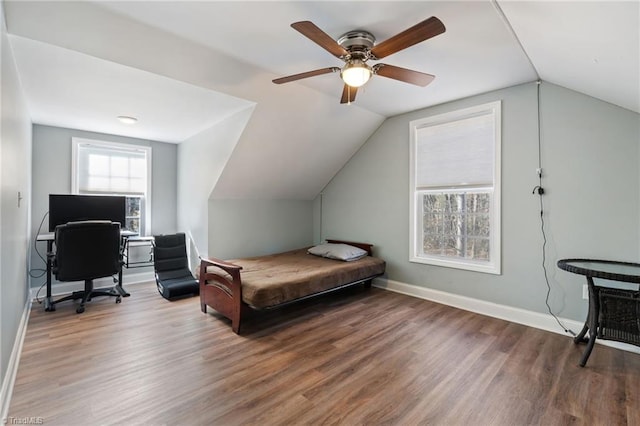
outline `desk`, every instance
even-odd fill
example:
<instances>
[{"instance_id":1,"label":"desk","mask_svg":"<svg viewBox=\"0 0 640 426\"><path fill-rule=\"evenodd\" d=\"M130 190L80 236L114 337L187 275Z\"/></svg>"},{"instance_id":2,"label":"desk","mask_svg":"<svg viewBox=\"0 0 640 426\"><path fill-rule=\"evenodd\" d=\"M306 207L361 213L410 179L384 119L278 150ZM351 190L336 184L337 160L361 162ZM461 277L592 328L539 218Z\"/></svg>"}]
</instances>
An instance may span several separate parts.
<instances>
[{"instance_id":1,"label":"desk","mask_svg":"<svg viewBox=\"0 0 640 426\"><path fill-rule=\"evenodd\" d=\"M640 292L637 290L616 289L604 286L595 286L593 279L594 278L630 283L640 284L640 264L602 260L578 259L562 259L557 262L558 267L569 272L586 276L589 296L589 309L586 321L581 331L574 339L574 343L586 342L587 346L580 362L580 366L584 367L591 353L597 336L602 339L615 340L640 346ZM589 330L589 339L584 337Z\"/></svg>"},{"instance_id":2,"label":"desk","mask_svg":"<svg viewBox=\"0 0 640 426\"><path fill-rule=\"evenodd\" d=\"M53 231L48 233L38 234L35 241L43 241L47 243L46 274L46 288L45 311L51 311L55 310L52 297L52 266L51 259L49 255L52 251L53 244L55 237ZM125 298L131 295L122 287L122 269L121 267L118 276L118 282L114 287L119 294ZM138 234L136 234L130 231L122 231L121 234L122 238Z\"/></svg>"}]
</instances>

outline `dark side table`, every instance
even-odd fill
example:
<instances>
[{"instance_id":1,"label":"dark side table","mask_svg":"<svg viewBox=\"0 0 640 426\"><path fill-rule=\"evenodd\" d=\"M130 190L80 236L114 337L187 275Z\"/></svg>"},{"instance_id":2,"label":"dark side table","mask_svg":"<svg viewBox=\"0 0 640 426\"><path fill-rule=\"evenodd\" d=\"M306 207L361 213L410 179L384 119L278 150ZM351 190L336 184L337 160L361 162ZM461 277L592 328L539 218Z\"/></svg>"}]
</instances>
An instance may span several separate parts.
<instances>
[{"instance_id":1,"label":"dark side table","mask_svg":"<svg viewBox=\"0 0 640 426\"><path fill-rule=\"evenodd\" d=\"M574 339L574 343L582 343L586 341L587 345L580 362L580 366L584 367L592 351L596 338L619 341L640 346L640 288L634 290L613 288L594 284L593 278L630 283L640 284L640 264L603 260L579 259L562 259L557 262L558 267L569 272L586 276L588 286L589 302L588 316L581 331ZM589 338L584 338L588 330Z\"/></svg>"}]
</instances>

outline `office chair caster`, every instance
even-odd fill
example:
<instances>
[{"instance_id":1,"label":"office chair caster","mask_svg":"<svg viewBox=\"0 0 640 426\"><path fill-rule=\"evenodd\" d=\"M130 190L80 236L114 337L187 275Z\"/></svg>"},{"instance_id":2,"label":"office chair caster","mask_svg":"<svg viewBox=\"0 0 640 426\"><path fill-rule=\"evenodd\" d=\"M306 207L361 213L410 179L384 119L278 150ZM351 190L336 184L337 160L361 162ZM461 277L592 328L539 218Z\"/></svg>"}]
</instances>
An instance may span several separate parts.
<instances>
[{"instance_id":1,"label":"office chair caster","mask_svg":"<svg viewBox=\"0 0 640 426\"><path fill-rule=\"evenodd\" d=\"M117 304L121 303L122 299L121 296L118 296L115 301L116 305Z\"/></svg>"},{"instance_id":2,"label":"office chair caster","mask_svg":"<svg viewBox=\"0 0 640 426\"><path fill-rule=\"evenodd\" d=\"M85 311L85 307L83 306L81 306L77 308L76 311L77 314L83 313Z\"/></svg>"}]
</instances>

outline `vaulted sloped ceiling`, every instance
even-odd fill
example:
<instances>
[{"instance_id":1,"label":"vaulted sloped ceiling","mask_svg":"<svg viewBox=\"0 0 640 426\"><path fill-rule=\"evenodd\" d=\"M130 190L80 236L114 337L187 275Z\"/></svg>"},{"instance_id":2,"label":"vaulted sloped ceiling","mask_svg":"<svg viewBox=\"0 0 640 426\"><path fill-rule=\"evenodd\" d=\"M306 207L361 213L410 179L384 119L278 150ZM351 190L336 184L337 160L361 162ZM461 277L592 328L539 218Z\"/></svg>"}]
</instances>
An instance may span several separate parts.
<instances>
[{"instance_id":1,"label":"vaulted sloped ceiling","mask_svg":"<svg viewBox=\"0 0 640 426\"><path fill-rule=\"evenodd\" d=\"M17 13L28 17L8 30L15 36L43 41L57 47L80 52L92 58L123 65L247 101L247 105L256 104L252 115L211 197L219 198L288 199L313 199L333 176L382 122L385 117L355 105L345 109L331 97L309 88L279 87L271 83L275 74L206 47L91 4L79 2L10 4L8 16ZM63 103L69 99L62 93L48 104L54 112L58 102ZM47 79L49 73L36 70L32 85L40 78ZM25 89L29 92L29 77L24 75ZM86 102L102 103L102 99L91 100L89 95ZM104 119L111 120L120 113L115 112ZM167 98L169 105L176 101L172 98ZM79 83L85 79L78 74ZM20 68L20 54L16 59ZM34 109L45 106L32 105ZM69 87L73 92L78 87ZM27 95L29 102L34 98Z\"/></svg>"},{"instance_id":2,"label":"vaulted sloped ceiling","mask_svg":"<svg viewBox=\"0 0 640 426\"><path fill-rule=\"evenodd\" d=\"M640 1L572 1L526 2L502 1L498 3L538 72L541 79L594 97L636 112L640 113Z\"/></svg>"},{"instance_id":3,"label":"vaulted sloped ceiling","mask_svg":"<svg viewBox=\"0 0 640 426\"><path fill-rule=\"evenodd\" d=\"M265 2L149 2L145 1L47 2L4 1L7 24L33 121L72 128L91 122L91 130L175 142L216 123L242 108L253 108L252 115L212 194L216 198L312 199L386 117L541 78L640 113L639 2L513 2L509 1L379 2L319 2L301 1ZM341 66L341 62L288 26L294 21L311 20L335 39L349 30L366 29L382 41L432 15L445 22L446 33L386 58L383 62L437 75L432 85L421 88L375 76L359 93L355 104L348 106L338 104L342 83L335 73L278 86L271 83L272 78L330 66ZM125 113L150 118L139 122L135 130L122 127L113 117ZM195 105L199 113L188 111Z\"/></svg>"}]
</instances>

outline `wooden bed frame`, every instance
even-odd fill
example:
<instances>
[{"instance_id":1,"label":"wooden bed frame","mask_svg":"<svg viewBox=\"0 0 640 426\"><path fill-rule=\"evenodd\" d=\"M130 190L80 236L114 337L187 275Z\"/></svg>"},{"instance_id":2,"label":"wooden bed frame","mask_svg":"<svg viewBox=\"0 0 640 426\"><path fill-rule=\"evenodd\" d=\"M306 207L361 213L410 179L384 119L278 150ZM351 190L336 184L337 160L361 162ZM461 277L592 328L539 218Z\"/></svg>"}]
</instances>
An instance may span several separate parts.
<instances>
[{"instance_id":1,"label":"wooden bed frame","mask_svg":"<svg viewBox=\"0 0 640 426\"><path fill-rule=\"evenodd\" d=\"M199 285L201 309L203 313L207 312L208 305L224 316L230 319L232 323L232 330L239 335L241 321L250 310L257 309L245 303L242 298L242 283L241 274L242 266L214 258L202 259L200 264ZM342 285L323 291L315 293L273 306L261 309L265 310L275 308L350 286L363 283L366 288L370 288L374 276ZM327 243L339 243L351 245L365 250L371 257L373 245L364 243L335 240L327 240ZM212 266L218 268L215 273L206 269Z\"/></svg>"}]
</instances>

